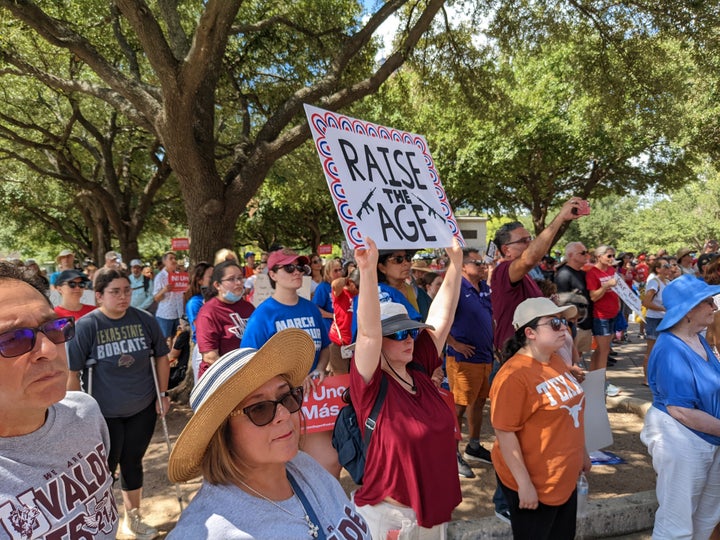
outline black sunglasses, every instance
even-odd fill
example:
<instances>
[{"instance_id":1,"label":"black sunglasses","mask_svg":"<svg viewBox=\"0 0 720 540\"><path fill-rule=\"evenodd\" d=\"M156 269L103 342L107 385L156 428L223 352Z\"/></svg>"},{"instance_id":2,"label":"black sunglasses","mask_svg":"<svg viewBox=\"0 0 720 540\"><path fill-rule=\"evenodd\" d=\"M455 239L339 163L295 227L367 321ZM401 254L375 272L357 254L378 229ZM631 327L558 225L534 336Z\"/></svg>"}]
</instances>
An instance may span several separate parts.
<instances>
[{"instance_id":1,"label":"black sunglasses","mask_svg":"<svg viewBox=\"0 0 720 540\"><path fill-rule=\"evenodd\" d=\"M421 330L418 328L411 329L401 330L388 335L383 336L396 341L403 341L407 338L409 334L414 341L418 336Z\"/></svg>"},{"instance_id":2,"label":"black sunglasses","mask_svg":"<svg viewBox=\"0 0 720 540\"><path fill-rule=\"evenodd\" d=\"M300 410L303 400L303 387L297 387L284 394L277 400L267 400L258 402L248 406L239 411L232 411L229 416L235 416L241 413L245 414L250 420L254 424L259 427L267 425L274 420L277 411L277 407L280 403L287 409L289 413L294 413Z\"/></svg>"},{"instance_id":3,"label":"black sunglasses","mask_svg":"<svg viewBox=\"0 0 720 540\"><path fill-rule=\"evenodd\" d=\"M559 331L567 326L567 320L564 318L560 318L554 317L549 321L545 323L539 323L535 326L541 326L546 325L550 326L553 331Z\"/></svg>"},{"instance_id":4,"label":"black sunglasses","mask_svg":"<svg viewBox=\"0 0 720 540\"><path fill-rule=\"evenodd\" d=\"M61 344L66 342L73 338L75 334L75 326L73 317L63 317L46 322L36 328L19 328L0 334L0 356L7 358L11 358L19 356L32 350L35 346L38 332L44 333L53 344Z\"/></svg>"},{"instance_id":5,"label":"black sunglasses","mask_svg":"<svg viewBox=\"0 0 720 540\"><path fill-rule=\"evenodd\" d=\"M385 261L390 261L395 263L396 264L401 264L404 262L411 262L412 260L412 255L407 254L403 256L398 256L388 257Z\"/></svg>"},{"instance_id":6,"label":"black sunglasses","mask_svg":"<svg viewBox=\"0 0 720 540\"><path fill-rule=\"evenodd\" d=\"M473 259L474 260L469 260L463 264L473 264L476 266L487 266L487 264L485 261L481 260L477 260Z\"/></svg>"},{"instance_id":7,"label":"black sunglasses","mask_svg":"<svg viewBox=\"0 0 720 540\"><path fill-rule=\"evenodd\" d=\"M77 282L72 281L63 283L72 289L78 288L83 289L87 288L87 287L89 283L84 281L78 282Z\"/></svg>"},{"instance_id":8,"label":"black sunglasses","mask_svg":"<svg viewBox=\"0 0 720 540\"><path fill-rule=\"evenodd\" d=\"M582 255L587 255L588 251L586 250L581 251L577 252L577 254Z\"/></svg>"},{"instance_id":9,"label":"black sunglasses","mask_svg":"<svg viewBox=\"0 0 720 540\"><path fill-rule=\"evenodd\" d=\"M286 264L284 265L277 265L273 267L273 271L277 272L281 268L290 274L294 273L296 270L303 274L307 274L309 272L309 268L305 265L297 264Z\"/></svg>"}]
</instances>

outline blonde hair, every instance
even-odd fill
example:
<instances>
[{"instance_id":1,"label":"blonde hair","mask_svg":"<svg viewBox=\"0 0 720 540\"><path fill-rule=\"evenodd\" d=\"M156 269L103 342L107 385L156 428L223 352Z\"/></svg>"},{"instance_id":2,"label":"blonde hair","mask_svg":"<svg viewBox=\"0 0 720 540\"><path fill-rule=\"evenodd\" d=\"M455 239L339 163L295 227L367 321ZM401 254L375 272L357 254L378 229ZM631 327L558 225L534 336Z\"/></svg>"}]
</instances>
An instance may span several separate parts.
<instances>
[{"instance_id":1,"label":"blonde hair","mask_svg":"<svg viewBox=\"0 0 720 540\"><path fill-rule=\"evenodd\" d=\"M214 267L221 263L229 259L229 257L234 259L234 260L239 266L240 260L235 252L230 249L226 248L222 248L215 253L214 262Z\"/></svg>"}]
</instances>

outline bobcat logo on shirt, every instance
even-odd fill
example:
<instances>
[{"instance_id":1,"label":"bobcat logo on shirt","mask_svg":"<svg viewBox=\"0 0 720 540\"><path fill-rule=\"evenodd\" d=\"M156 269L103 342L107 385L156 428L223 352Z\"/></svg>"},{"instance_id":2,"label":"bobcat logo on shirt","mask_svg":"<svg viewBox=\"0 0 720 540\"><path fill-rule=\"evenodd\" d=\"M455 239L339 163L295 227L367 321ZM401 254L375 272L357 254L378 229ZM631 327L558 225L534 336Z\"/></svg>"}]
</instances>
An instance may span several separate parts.
<instances>
[{"instance_id":1,"label":"bobcat logo on shirt","mask_svg":"<svg viewBox=\"0 0 720 540\"><path fill-rule=\"evenodd\" d=\"M23 505L21 505L10 512L9 521L12 526L22 539L30 539L32 536L33 530L39 526L39 523L37 518L40 513L37 507L30 507Z\"/></svg>"}]
</instances>

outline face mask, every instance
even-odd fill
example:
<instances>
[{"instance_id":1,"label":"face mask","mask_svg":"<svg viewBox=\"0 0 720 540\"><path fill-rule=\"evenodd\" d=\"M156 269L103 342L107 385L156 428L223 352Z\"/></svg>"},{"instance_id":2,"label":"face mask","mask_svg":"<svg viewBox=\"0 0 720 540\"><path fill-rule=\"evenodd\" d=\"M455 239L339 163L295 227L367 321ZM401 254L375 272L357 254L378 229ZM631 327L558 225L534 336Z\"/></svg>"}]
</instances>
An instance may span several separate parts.
<instances>
[{"instance_id":1,"label":"face mask","mask_svg":"<svg viewBox=\"0 0 720 540\"><path fill-rule=\"evenodd\" d=\"M229 303L233 303L239 301L242 297L242 295L237 295L231 291L229 291L224 294L224 297Z\"/></svg>"}]
</instances>

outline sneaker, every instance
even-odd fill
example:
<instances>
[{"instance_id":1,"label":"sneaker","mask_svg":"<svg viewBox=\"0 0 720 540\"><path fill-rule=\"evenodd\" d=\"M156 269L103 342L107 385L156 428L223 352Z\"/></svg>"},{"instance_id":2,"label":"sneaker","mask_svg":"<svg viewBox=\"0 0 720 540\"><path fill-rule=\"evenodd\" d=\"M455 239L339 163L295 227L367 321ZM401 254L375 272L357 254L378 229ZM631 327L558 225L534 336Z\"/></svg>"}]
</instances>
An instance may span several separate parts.
<instances>
[{"instance_id":1,"label":"sneaker","mask_svg":"<svg viewBox=\"0 0 720 540\"><path fill-rule=\"evenodd\" d=\"M620 388L610 383L606 383L606 396L610 397L614 397L618 396L621 392Z\"/></svg>"},{"instance_id":2,"label":"sneaker","mask_svg":"<svg viewBox=\"0 0 720 540\"><path fill-rule=\"evenodd\" d=\"M464 461L458 450L457 454L458 470L459 476L466 478L474 478L475 474L474 473L468 464Z\"/></svg>"},{"instance_id":3,"label":"sneaker","mask_svg":"<svg viewBox=\"0 0 720 540\"><path fill-rule=\"evenodd\" d=\"M506 509L496 510L495 512L495 516L502 521L509 525L511 524L510 514L509 510L505 508Z\"/></svg>"},{"instance_id":4,"label":"sneaker","mask_svg":"<svg viewBox=\"0 0 720 540\"><path fill-rule=\"evenodd\" d=\"M462 457L469 463L476 463L480 462L490 464L492 464L491 453L481 445L476 448L471 447L469 444L465 446L465 450Z\"/></svg>"},{"instance_id":5,"label":"sneaker","mask_svg":"<svg viewBox=\"0 0 720 540\"><path fill-rule=\"evenodd\" d=\"M124 537L139 540L154 540L158 535L158 530L148 525L142 521L139 509L135 508L136 509L127 510L119 531Z\"/></svg>"}]
</instances>

